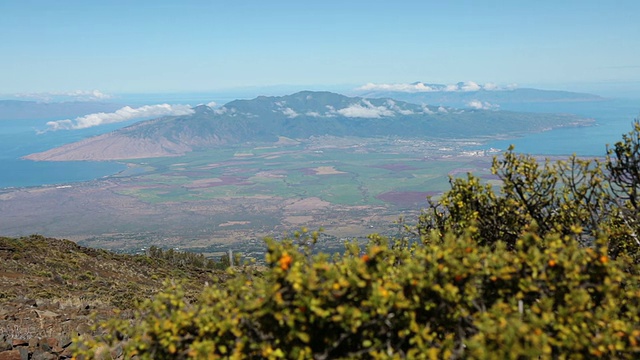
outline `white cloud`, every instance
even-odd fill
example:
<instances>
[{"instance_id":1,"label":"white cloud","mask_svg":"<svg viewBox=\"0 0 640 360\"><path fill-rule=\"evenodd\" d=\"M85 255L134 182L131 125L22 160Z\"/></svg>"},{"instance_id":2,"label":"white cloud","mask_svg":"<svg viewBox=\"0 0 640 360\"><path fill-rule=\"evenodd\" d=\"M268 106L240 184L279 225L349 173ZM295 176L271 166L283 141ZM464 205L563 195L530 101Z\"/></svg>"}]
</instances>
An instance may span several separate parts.
<instances>
[{"instance_id":1,"label":"white cloud","mask_svg":"<svg viewBox=\"0 0 640 360\"><path fill-rule=\"evenodd\" d=\"M488 102L484 102L477 100L473 100L469 102L466 105L474 109L485 110L497 109L500 106L492 104Z\"/></svg>"},{"instance_id":2,"label":"white cloud","mask_svg":"<svg viewBox=\"0 0 640 360\"><path fill-rule=\"evenodd\" d=\"M395 111L398 113L402 115L412 115L415 113L411 110L407 109L403 109L396 104L396 102L389 98L386 102L387 107L391 110Z\"/></svg>"},{"instance_id":3,"label":"white cloud","mask_svg":"<svg viewBox=\"0 0 640 360\"><path fill-rule=\"evenodd\" d=\"M473 91L477 91L482 89L482 87L476 83L471 81L461 83L459 87L461 91L466 92Z\"/></svg>"},{"instance_id":4,"label":"white cloud","mask_svg":"<svg viewBox=\"0 0 640 360\"><path fill-rule=\"evenodd\" d=\"M323 114L324 117L336 117L338 113L336 111L334 107L330 105L325 105L328 111Z\"/></svg>"},{"instance_id":5,"label":"white cloud","mask_svg":"<svg viewBox=\"0 0 640 360\"><path fill-rule=\"evenodd\" d=\"M205 105L211 108L213 108L218 104L214 101L210 102L206 104Z\"/></svg>"},{"instance_id":6,"label":"white cloud","mask_svg":"<svg viewBox=\"0 0 640 360\"><path fill-rule=\"evenodd\" d=\"M310 111L304 114L307 116L312 117L319 117L323 116L321 114L317 112Z\"/></svg>"},{"instance_id":7,"label":"white cloud","mask_svg":"<svg viewBox=\"0 0 640 360\"><path fill-rule=\"evenodd\" d=\"M215 114L220 115L225 114L228 110L227 108L223 106L223 107L216 109L214 111Z\"/></svg>"},{"instance_id":8,"label":"white cloud","mask_svg":"<svg viewBox=\"0 0 640 360\"><path fill-rule=\"evenodd\" d=\"M414 85L414 88L419 91L428 92L433 91L437 91L437 89L433 87L426 85L423 83L418 83Z\"/></svg>"},{"instance_id":9,"label":"white cloud","mask_svg":"<svg viewBox=\"0 0 640 360\"><path fill-rule=\"evenodd\" d=\"M468 106L475 109L483 109L483 104L481 101L477 100L473 100L469 102L468 101L467 106Z\"/></svg>"},{"instance_id":10,"label":"white cloud","mask_svg":"<svg viewBox=\"0 0 640 360\"><path fill-rule=\"evenodd\" d=\"M52 131L61 130L67 130L82 129L107 124L120 122L137 119L173 115L188 115L195 112L189 105L178 105L160 104L158 105L147 105L136 108L126 106L112 113L95 113L76 118L73 121L69 119L56 121L47 122L48 130Z\"/></svg>"},{"instance_id":11,"label":"white cloud","mask_svg":"<svg viewBox=\"0 0 640 360\"><path fill-rule=\"evenodd\" d=\"M274 103L283 114L289 118L294 118L298 116L300 115L296 112L296 111L289 107L284 107L286 106L286 102L287 101L283 100ZM277 112L277 110L272 110L273 112Z\"/></svg>"},{"instance_id":12,"label":"white cloud","mask_svg":"<svg viewBox=\"0 0 640 360\"><path fill-rule=\"evenodd\" d=\"M300 115L292 109L288 107L282 110L282 113L288 117L289 118L294 118Z\"/></svg>"},{"instance_id":13,"label":"white cloud","mask_svg":"<svg viewBox=\"0 0 640 360\"><path fill-rule=\"evenodd\" d=\"M434 114L434 111L430 110L428 106L424 105L423 104L422 109L423 113L428 114Z\"/></svg>"},{"instance_id":14,"label":"white cloud","mask_svg":"<svg viewBox=\"0 0 640 360\"><path fill-rule=\"evenodd\" d=\"M458 91L458 85L446 85L443 91L448 92L453 92Z\"/></svg>"},{"instance_id":15,"label":"white cloud","mask_svg":"<svg viewBox=\"0 0 640 360\"><path fill-rule=\"evenodd\" d=\"M441 106L438 107L438 112L443 113L448 113L448 111L445 107Z\"/></svg>"},{"instance_id":16,"label":"white cloud","mask_svg":"<svg viewBox=\"0 0 640 360\"><path fill-rule=\"evenodd\" d=\"M484 89L489 91L496 90L500 90L500 88L497 84L490 82L483 85L483 87Z\"/></svg>"},{"instance_id":17,"label":"white cloud","mask_svg":"<svg viewBox=\"0 0 640 360\"><path fill-rule=\"evenodd\" d=\"M102 92L99 90L84 91L86 90L75 90L71 91L59 91L53 92L31 93L24 93L16 94L15 97L20 98L27 98L45 102L60 101L95 101L111 99L113 96Z\"/></svg>"},{"instance_id":18,"label":"white cloud","mask_svg":"<svg viewBox=\"0 0 640 360\"><path fill-rule=\"evenodd\" d=\"M361 103L353 104L343 109L337 110L337 113L343 116L348 117L371 118L379 118L383 116L394 116L394 112L387 108L388 107L380 106L376 107L367 100L362 100Z\"/></svg>"},{"instance_id":19,"label":"white cloud","mask_svg":"<svg viewBox=\"0 0 640 360\"><path fill-rule=\"evenodd\" d=\"M481 85L472 81L468 81L455 84L442 85L440 84L427 84L420 82L409 84L382 84L368 83L356 89L360 91L382 91L405 92L411 93L426 92L469 92L483 90L491 91L500 90L510 90L516 88L515 84L509 85L503 87L491 82Z\"/></svg>"},{"instance_id":20,"label":"white cloud","mask_svg":"<svg viewBox=\"0 0 640 360\"><path fill-rule=\"evenodd\" d=\"M423 83L407 84L381 84L367 83L356 90L361 90L365 91L376 90L392 91L401 92L423 92L438 91L438 89L429 86Z\"/></svg>"}]
</instances>

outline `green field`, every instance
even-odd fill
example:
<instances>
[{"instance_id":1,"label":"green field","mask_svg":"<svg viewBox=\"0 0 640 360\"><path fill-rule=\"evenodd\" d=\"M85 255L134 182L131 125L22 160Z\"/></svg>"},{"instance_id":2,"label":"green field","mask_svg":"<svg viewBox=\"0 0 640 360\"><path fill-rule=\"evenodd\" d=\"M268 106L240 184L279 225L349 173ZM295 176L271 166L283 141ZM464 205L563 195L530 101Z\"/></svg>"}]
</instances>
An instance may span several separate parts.
<instances>
[{"instance_id":1,"label":"green field","mask_svg":"<svg viewBox=\"0 0 640 360\"><path fill-rule=\"evenodd\" d=\"M369 147L309 149L301 145L284 147L229 148L190 153L178 158L160 158L129 161L131 172L138 171L135 185L119 192L150 203L182 202L198 200L222 198L236 199L256 197L299 198L317 198L334 204L354 206L359 205L394 205L402 208L404 200L396 202L392 198L407 193L423 194L440 192L447 189L450 174L458 175L471 171L478 175L488 175L489 158L454 156L428 159L419 154L402 152L379 145ZM129 176L126 171L122 176Z\"/></svg>"}]
</instances>

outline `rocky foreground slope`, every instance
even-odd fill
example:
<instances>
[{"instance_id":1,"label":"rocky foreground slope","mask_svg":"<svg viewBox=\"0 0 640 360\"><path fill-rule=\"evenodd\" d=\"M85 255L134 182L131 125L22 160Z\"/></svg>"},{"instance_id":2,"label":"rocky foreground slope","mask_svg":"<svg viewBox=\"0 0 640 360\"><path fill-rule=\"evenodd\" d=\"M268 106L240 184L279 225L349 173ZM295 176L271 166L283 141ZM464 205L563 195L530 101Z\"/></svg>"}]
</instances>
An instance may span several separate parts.
<instances>
[{"instance_id":1,"label":"rocky foreground slope","mask_svg":"<svg viewBox=\"0 0 640 360\"><path fill-rule=\"evenodd\" d=\"M67 240L59 240L36 235L18 239L0 237L0 360L13 359L62 359L71 357L72 340L77 335L97 335L100 331L93 328L94 324L114 316L115 310L123 317L130 317L130 310L135 303L151 296L163 288L166 280L185 282L190 292L194 294L206 283L223 282L226 275L223 271L205 268L184 262L180 264L161 258L144 255L122 255L103 250L86 248ZM112 357L118 358L117 350Z\"/></svg>"}]
</instances>

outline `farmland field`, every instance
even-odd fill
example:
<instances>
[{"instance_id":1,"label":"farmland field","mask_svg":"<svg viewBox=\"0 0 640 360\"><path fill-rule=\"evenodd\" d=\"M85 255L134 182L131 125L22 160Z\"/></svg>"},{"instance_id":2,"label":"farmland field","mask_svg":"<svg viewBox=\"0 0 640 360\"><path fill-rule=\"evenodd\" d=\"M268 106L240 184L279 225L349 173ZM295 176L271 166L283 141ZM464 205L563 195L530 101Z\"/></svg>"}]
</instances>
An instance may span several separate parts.
<instances>
[{"instance_id":1,"label":"farmland field","mask_svg":"<svg viewBox=\"0 0 640 360\"><path fill-rule=\"evenodd\" d=\"M237 199L265 196L285 199L316 198L330 203L351 206L371 206L375 205L394 206L399 209L413 209L425 200L424 194L441 192L447 188L449 175L471 172L481 175L487 173L487 159L463 156L430 158L418 153L403 153L391 146L368 146L364 143L359 146L339 147L328 147L320 150L302 146L210 150L205 152L195 152L179 158L144 159L128 162L130 169L145 168L144 172L136 177L137 185L115 192L137 198L147 203L163 203L222 198ZM127 171L119 176L129 176Z\"/></svg>"},{"instance_id":2,"label":"farmland field","mask_svg":"<svg viewBox=\"0 0 640 360\"><path fill-rule=\"evenodd\" d=\"M489 168L492 157L490 152L467 150L476 143L472 140L424 141L323 137L302 143L288 142L284 145L228 147L214 150L196 151L183 156L133 160L126 161L127 169L115 175L93 181L62 186L16 189L0 193L0 206L13 210L0 220L2 228L12 235L28 235L19 232L29 228L29 233L45 233L51 236L69 238L85 245L136 252L147 246L177 247L210 254L232 249L260 259L261 239L266 236L281 237L303 227L313 229L324 228L322 247L325 251L340 250L345 240L375 232L395 236L401 227L393 222L401 216L411 223L427 204L427 196L436 196L448 188L449 176L464 176L468 171L490 180Z\"/></svg>"}]
</instances>

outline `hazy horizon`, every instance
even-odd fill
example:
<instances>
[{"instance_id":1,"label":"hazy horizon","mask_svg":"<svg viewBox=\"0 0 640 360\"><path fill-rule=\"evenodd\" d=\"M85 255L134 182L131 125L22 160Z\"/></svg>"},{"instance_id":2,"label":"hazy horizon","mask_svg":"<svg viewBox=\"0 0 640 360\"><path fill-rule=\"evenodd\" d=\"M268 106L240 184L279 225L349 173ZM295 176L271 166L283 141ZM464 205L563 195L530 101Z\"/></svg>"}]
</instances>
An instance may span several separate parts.
<instances>
[{"instance_id":1,"label":"hazy horizon","mask_svg":"<svg viewBox=\"0 0 640 360\"><path fill-rule=\"evenodd\" d=\"M276 84L278 85L234 87L221 89L201 90L132 92L108 93L97 89L91 90L15 93L0 93L0 100L12 100L33 101L47 103L53 103L75 101L87 101L134 105L147 105L164 103L173 104L181 104L195 106L212 102L221 105L237 99L249 99L261 96L283 96L302 91L328 91L349 96L359 96L365 91L361 90L368 84L302 85ZM522 89L526 88L553 91L563 91L590 94L612 99L621 99L636 100L640 99L640 82L616 86L609 84L592 84L588 86L584 84L574 85L568 84L564 86L522 85L513 83L507 84L498 84L503 91L509 86L513 89ZM391 84L378 84L385 86L406 86L410 83L393 83ZM450 86L462 82L441 85ZM431 83L426 80L422 83ZM491 85L496 83L487 83Z\"/></svg>"},{"instance_id":2,"label":"hazy horizon","mask_svg":"<svg viewBox=\"0 0 640 360\"><path fill-rule=\"evenodd\" d=\"M0 43L0 50L4 55L0 61L0 94L7 96L20 94L73 93L82 96L117 94L220 92L251 88L334 89L361 86L368 83L389 84L418 82L447 84L469 81L546 89L590 92L605 96L640 97L640 29L635 15L640 12L640 2L618 1L611 4L600 1L540 1L533 3L507 3L499 1L465 2L402 2L391 5L383 1L245 2L192 1L181 3L165 0L150 2L113 1L102 3L70 0L59 3L37 1L1 2L0 11L4 16L0 28L6 39Z\"/></svg>"}]
</instances>

